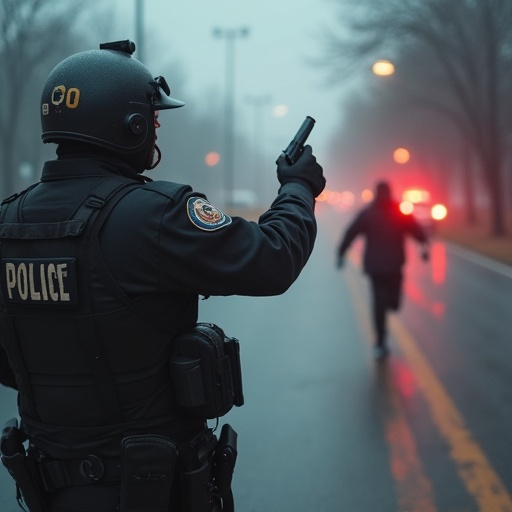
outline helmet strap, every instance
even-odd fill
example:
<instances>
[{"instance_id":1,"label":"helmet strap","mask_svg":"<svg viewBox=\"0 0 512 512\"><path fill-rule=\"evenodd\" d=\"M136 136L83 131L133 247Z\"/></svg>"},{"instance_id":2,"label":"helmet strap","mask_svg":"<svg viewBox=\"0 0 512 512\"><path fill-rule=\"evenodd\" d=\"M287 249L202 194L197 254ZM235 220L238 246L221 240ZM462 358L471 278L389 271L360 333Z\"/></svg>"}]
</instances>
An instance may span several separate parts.
<instances>
[{"instance_id":1,"label":"helmet strap","mask_svg":"<svg viewBox=\"0 0 512 512\"><path fill-rule=\"evenodd\" d=\"M155 143L154 148L157 154L157 156L156 161L153 156L153 163L146 169L151 170L157 167L161 160L161 152L158 146Z\"/></svg>"}]
</instances>

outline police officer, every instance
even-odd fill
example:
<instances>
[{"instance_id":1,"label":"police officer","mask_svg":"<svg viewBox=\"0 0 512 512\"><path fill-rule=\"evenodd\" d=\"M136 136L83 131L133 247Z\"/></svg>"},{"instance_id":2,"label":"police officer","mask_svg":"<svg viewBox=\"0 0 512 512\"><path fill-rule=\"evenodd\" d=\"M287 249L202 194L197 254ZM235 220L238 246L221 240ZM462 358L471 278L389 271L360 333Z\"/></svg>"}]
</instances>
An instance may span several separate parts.
<instances>
[{"instance_id":1,"label":"police officer","mask_svg":"<svg viewBox=\"0 0 512 512\"><path fill-rule=\"evenodd\" d=\"M131 56L135 45L130 41L102 44L99 49L68 56L50 72L41 96L42 142L57 144L57 159L45 163L39 183L3 201L0 213L1 260L0 361L2 383L18 389L22 436L29 437L28 466L42 476L40 486L36 481L34 506L50 512L111 512L117 510L184 510L175 478L170 506L166 501L170 492L159 492L154 482L172 480L165 467L173 458L171 447L179 447L208 433L206 422L176 405L176 392L169 376L169 359L173 337L197 324L199 296L222 295L268 296L282 294L296 280L311 254L316 236L315 199L325 187L323 172L309 145L295 164L290 165L282 155L277 160L278 195L257 223L228 215L209 202L205 196L186 185L149 179L141 173L156 166L161 156L155 140L159 111L181 107L184 103L172 97L164 77L154 78L145 66ZM155 446L163 461L161 472L139 470L147 457L155 459ZM120 459L126 450L129 463Z\"/></svg>"}]
</instances>

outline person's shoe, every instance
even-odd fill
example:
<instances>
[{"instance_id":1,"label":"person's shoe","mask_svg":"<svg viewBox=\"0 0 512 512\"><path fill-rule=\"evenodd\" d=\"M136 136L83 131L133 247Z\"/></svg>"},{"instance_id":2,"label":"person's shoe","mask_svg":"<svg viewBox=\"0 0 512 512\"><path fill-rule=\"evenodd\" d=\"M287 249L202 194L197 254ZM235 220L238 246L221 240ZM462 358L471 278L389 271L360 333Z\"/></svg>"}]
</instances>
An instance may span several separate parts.
<instances>
[{"instance_id":1,"label":"person's shoe","mask_svg":"<svg viewBox=\"0 0 512 512\"><path fill-rule=\"evenodd\" d=\"M389 350L386 345L376 345L374 351L375 358L378 360L381 360L387 357L389 353Z\"/></svg>"}]
</instances>

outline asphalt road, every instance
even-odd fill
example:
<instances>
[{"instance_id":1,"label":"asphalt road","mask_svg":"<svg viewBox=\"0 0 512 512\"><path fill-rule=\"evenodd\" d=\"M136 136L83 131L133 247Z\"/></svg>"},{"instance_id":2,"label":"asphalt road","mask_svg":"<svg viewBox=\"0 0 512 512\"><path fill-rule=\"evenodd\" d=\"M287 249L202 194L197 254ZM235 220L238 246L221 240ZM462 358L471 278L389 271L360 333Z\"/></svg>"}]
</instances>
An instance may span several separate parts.
<instances>
[{"instance_id":1,"label":"asphalt road","mask_svg":"<svg viewBox=\"0 0 512 512\"><path fill-rule=\"evenodd\" d=\"M351 253L351 259L340 272L334 268L334 253L345 219L319 211L319 240L310 261L297 281L284 296L268 298L214 297L200 303L200 320L215 322L241 341L245 403L220 420L231 424L239 434L239 453L234 480L236 512L512 512L512 422L511 401L512 349L510 329L512 318L512 270L440 242L435 241L430 263L421 262L414 247L410 244L402 310L390 320L390 357L384 362L375 362L372 351L373 336L369 319L367 282L358 269L358 246ZM10 477L0 468L0 511L17 512ZM5 420L15 413L15 397L9 390L0 389L0 406Z\"/></svg>"}]
</instances>

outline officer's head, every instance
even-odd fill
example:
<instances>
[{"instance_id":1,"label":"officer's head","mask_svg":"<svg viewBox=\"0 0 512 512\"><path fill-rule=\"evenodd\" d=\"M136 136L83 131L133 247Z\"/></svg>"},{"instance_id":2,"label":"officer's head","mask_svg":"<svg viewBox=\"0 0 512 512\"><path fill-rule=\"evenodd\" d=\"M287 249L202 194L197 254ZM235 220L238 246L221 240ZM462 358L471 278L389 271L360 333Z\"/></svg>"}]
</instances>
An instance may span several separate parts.
<instances>
[{"instance_id":1,"label":"officer's head","mask_svg":"<svg viewBox=\"0 0 512 512\"><path fill-rule=\"evenodd\" d=\"M131 56L136 46L130 41L101 44L99 50L86 51L72 55L57 65L48 76L42 94L41 105L42 138L45 143L83 143L104 149L123 158L138 172L155 167L158 161L153 165L155 142L156 111L181 107L184 103L171 97L169 88L163 76L155 78L142 63Z\"/></svg>"}]
</instances>

